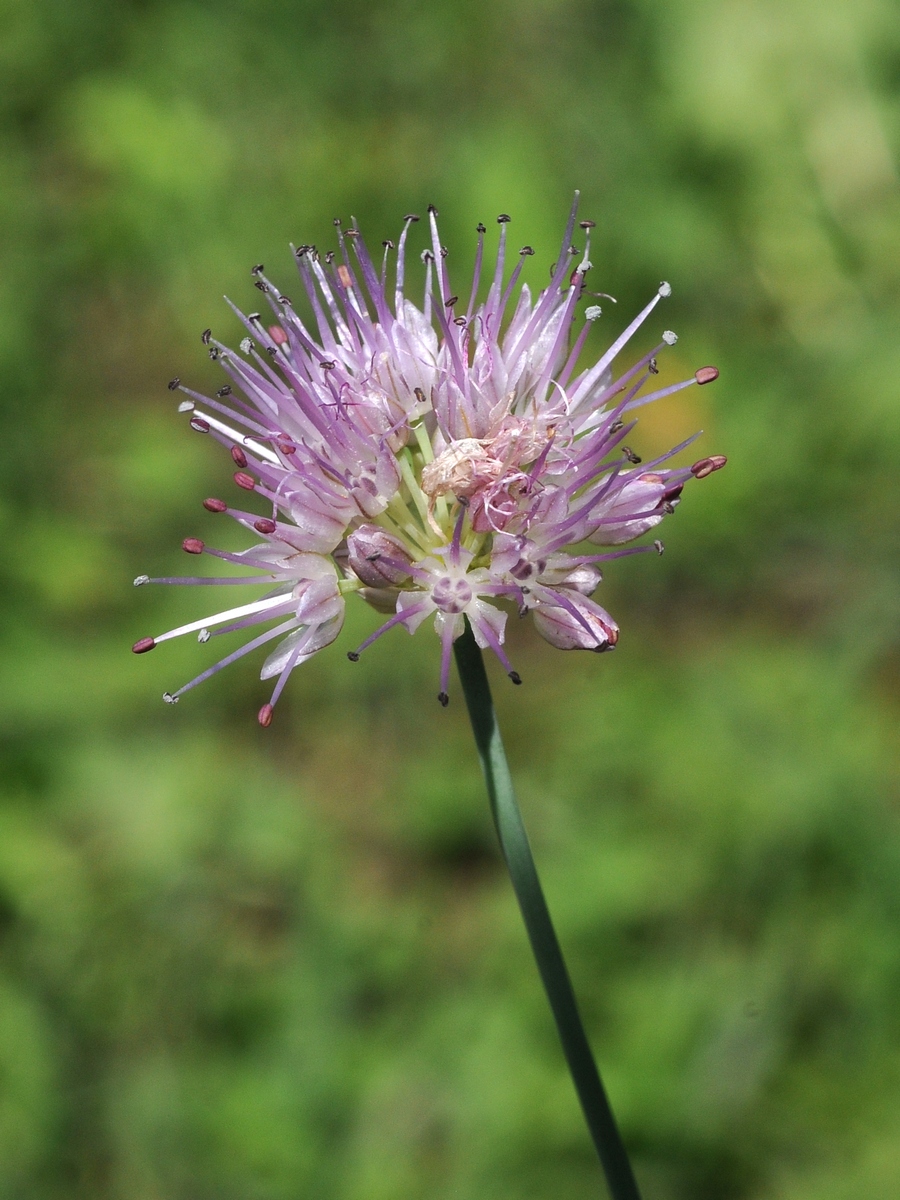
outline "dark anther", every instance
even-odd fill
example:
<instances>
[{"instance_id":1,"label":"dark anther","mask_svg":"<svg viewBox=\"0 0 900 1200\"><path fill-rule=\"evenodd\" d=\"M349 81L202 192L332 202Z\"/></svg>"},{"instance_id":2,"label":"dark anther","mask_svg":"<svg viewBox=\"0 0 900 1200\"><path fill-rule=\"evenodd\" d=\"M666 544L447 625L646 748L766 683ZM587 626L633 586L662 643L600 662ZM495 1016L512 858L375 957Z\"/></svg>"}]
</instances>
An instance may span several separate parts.
<instances>
[{"instance_id":1,"label":"dark anther","mask_svg":"<svg viewBox=\"0 0 900 1200\"><path fill-rule=\"evenodd\" d=\"M444 302L446 307L451 308L458 302L459 298L458 296L451 296Z\"/></svg>"},{"instance_id":2,"label":"dark anther","mask_svg":"<svg viewBox=\"0 0 900 1200\"><path fill-rule=\"evenodd\" d=\"M424 391L419 387L414 388L414 394L416 398L420 403L424 403L426 401L426 397Z\"/></svg>"},{"instance_id":3,"label":"dark anther","mask_svg":"<svg viewBox=\"0 0 900 1200\"><path fill-rule=\"evenodd\" d=\"M354 662L358 662L360 657L359 653L355 651L348 651L347 654L349 661Z\"/></svg>"},{"instance_id":4,"label":"dark anther","mask_svg":"<svg viewBox=\"0 0 900 1200\"><path fill-rule=\"evenodd\" d=\"M446 258L449 252L447 246L440 246L440 253L442 258Z\"/></svg>"},{"instance_id":5,"label":"dark anther","mask_svg":"<svg viewBox=\"0 0 900 1200\"><path fill-rule=\"evenodd\" d=\"M231 385L224 385L219 389L217 390L216 395L221 398L230 395L232 391Z\"/></svg>"},{"instance_id":6,"label":"dark anther","mask_svg":"<svg viewBox=\"0 0 900 1200\"><path fill-rule=\"evenodd\" d=\"M465 496L456 496L455 498L462 508L467 509L470 505L470 501L469 497Z\"/></svg>"},{"instance_id":7,"label":"dark anther","mask_svg":"<svg viewBox=\"0 0 900 1200\"><path fill-rule=\"evenodd\" d=\"M208 498L203 501L203 507L208 511L216 513L226 512L228 506L218 498Z\"/></svg>"},{"instance_id":8,"label":"dark anther","mask_svg":"<svg viewBox=\"0 0 900 1200\"><path fill-rule=\"evenodd\" d=\"M242 472L238 472L234 474L234 480L237 485L243 489L250 491L255 490L256 484L255 480L250 476Z\"/></svg>"},{"instance_id":9,"label":"dark anther","mask_svg":"<svg viewBox=\"0 0 900 1200\"><path fill-rule=\"evenodd\" d=\"M298 258L302 258L307 254L309 250L309 246L304 244L298 247L295 251L295 256Z\"/></svg>"},{"instance_id":10,"label":"dark anther","mask_svg":"<svg viewBox=\"0 0 900 1200\"><path fill-rule=\"evenodd\" d=\"M656 375L659 373L658 364L656 358L651 358L648 363L648 369L651 374Z\"/></svg>"},{"instance_id":11,"label":"dark anther","mask_svg":"<svg viewBox=\"0 0 900 1200\"><path fill-rule=\"evenodd\" d=\"M519 674L515 671L509 672L509 677L511 681L514 685L521 685L522 680Z\"/></svg>"},{"instance_id":12,"label":"dark anther","mask_svg":"<svg viewBox=\"0 0 900 1200\"><path fill-rule=\"evenodd\" d=\"M233 445L230 452L232 458L236 465L243 467L247 467L247 457L243 450L238 445Z\"/></svg>"},{"instance_id":13,"label":"dark anther","mask_svg":"<svg viewBox=\"0 0 900 1200\"><path fill-rule=\"evenodd\" d=\"M254 528L260 533L264 535L270 535L275 533L277 526L275 521L267 518L262 518L254 522Z\"/></svg>"},{"instance_id":14,"label":"dark anther","mask_svg":"<svg viewBox=\"0 0 900 1200\"><path fill-rule=\"evenodd\" d=\"M715 381L719 377L719 372L717 368L713 366L706 366L698 370L695 374L696 382L701 385Z\"/></svg>"},{"instance_id":15,"label":"dark anther","mask_svg":"<svg viewBox=\"0 0 900 1200\"><path fill-rule=\"evenodd\" d=\"M427 211L435 216L439 215L436 206L433 204L429 204L427 207Z\"/></svg>"},{"instance_id":16,"label":"dark anther","mask_svg":"<svg viewBox=\"0 0 900 1200\"><path fill-rule=\"evenodd\" d=\"M210 424L199 416L192 416L189 423L192 430L203 433L209 432Z\"/></svg>"},{"instance_id":17,"label":"dark anther","mask_svg":"<svg viewBox=\"0 0 900 1200\"><path fill-rule=\"evenodd\" d=\"M260 263L254 266L251 270L251 275L258 275L262 273L264 269L264 265Z\"/></svg>"},{"instance_id":18,"label":"dark anther","mask_svg":"<svg viewBox=\"0 0 900 1200\"><path fill-rule=\"evenodd\" d=\"M247 315L247 320L252 323L260 320L261 315L258 311Z\"/></svg>"},{"instance_id":19,"label":"dark anther","mask_svg":"<svg viewBox=\"0 0 900 1200\"><path fill-rule=\"evenodd\" d=\"M291 306L292 302L291 298L287 295L281 294L278 298L279 303L284 306Z\"/></svg>"},{"instance_id":20,"label":"dark anther","mask_svg":"<svg viewBox=\"0 0 900 1200\"><path fill-rule=\"evenodd\" d=\"M335 217L333 220L333 225L336 227L340 227L342 222L340 217Z\"/></svg>"},{"instance_id":21,"label":"dark anther","mask_svg":"<svg viewBox=\"0 0 900 1200\"><path fill-rule=\"evenodd\" d=\"M674 505L668 501L663 501L660 506L666 514L671 515L674 513L675 509Z\"/></svg>"},{"instance_id":22,"label":"dark anther","mask_svg":"<svg viewBox=\"0 0 900 1200\"><path fill-rule=\"evenodd\" d=\"M511 222L511 217L507 214L503 213L497 217L497 223L502 224Z\"/></svg>"},{"instance_id":23,"label":"dark anther","mask_svg":"<svg viewBox=\"0 0 900 1200\"><path fill-rule=\"evenodd\" d=\"M390 250L394 249L394 242L390 239L386 239L382 241L382 246L387 249Z\"/></svg>"},{"instance_id":24,"label":"dark anther","mask_svg":"<svg viewBox=\"0 0 900 1200\"><path fill-rule=\"evenodd\" d=\"M256 279L254 286L264 293L268 293L270 289L268 284L262 279Z\"/></svg>"},{"instance_id":25,"label":"dark anther","mask_svg":"<svg viewBox=\"0 0 900 1200\"><path fill-rule=\"evenodd\" d=\"M207 328L202 332L201 336L201 340L204 345L209 344L211 337L212 333L211 328Z\"/></svg>"},{"instance_id":26,"label":"dark anther","mask_svg":"<svg viewBox=\"0 0 900 1200\"><path fill-rule=\"evenodd\" d=\"M679 483L665 490L663 494L663 499L667 501L677 500L683 490L684 485Z\"/></svg>"},{"instance_id":27,"label":"dark anther","mask_svg":"<svg viewBox=\"0 0 900 1200\"><path fill-rule=\"evenodd\" d=\"M408 222L418 222L420 219L419 215L410 213L405 216L404 220Z\"/></svg>"},{"instance_id":28,"label":"dark anther","mask_svg":"<svg viewBox=\"0 0 900 1200\"><path fill-rule=\"evenodd\" d=\"M622 452L625 457L631 464L636 465L642 463L642 458L638 455L628 446L622 446Z\"/></svg>"},{"instance_id":29,"label":"dark anther","mask_svg":"<svg viewBox=\"0 0 900 1200\"><path fill-rule=\"evenodd\" d=\"M656 550L657 554L661 556L664 552L664 544L658 539L656 539L653 544Z\"/></svg>"},{"instance_id":30,"label":"dark anther","mask_svg":"<svg viewBox=\"0 0 900 1200\"><path fill-rule=\"evenodd\" d=\"M335 255L335 251L329 251L324 254L324 259L327 265L330 265L334 261Z\"/></svg>"},{"instance_id":31,"label":"dark anther","mask_svg":"<svg viewBox=\"0 0 900 1200\"><path fill-rule=\"evenodd\" d=\"M535 253L534 249L531 246L527 245L522 247L519 252L521 256L533 256Z\"/></svg>"},{"instance_id":32,"label":"dark anther","mask_svg":"<svg viewBox=\"0 0 900 1200\"><path fill-rule=\"evenodd\" d=\"M437 697L438 700L442 707L446 708L449 703L449 698L448 694L444 692L440 692Z\"/></svg>"},{"instance_id":33,"label":"dark anther","mask_svg":"<svg viewBox=\"0 0 900 1200\"><path fill-rule=\"evenodd\" d=\"M277 345L265 345L265 349L270 356L276 357L278 353L278 349Z\"/></svg>"},{"instance_id":34,"label":"dark anther","mask_svg":"<svg viewBox=\"0 0 900 1200\"><path fill-rule=\"evenodd\" d=\"M480 234L486 233L486 226L480 221L476 227L476 231Z\"/></svg>"},{"instance_id":35,"label":"dark anther","mask_svg":"<svg viewBox=\"0 0 900 1200\"><path fill-rule=\"evenodd\" d=\"M324 370L331 370L335 369L337 365L335 361L331 360L320 361L320 367Z\"/></svg>"},{"instance_id":36,"label":"dark anther","mask_svg":"<svg viewBox=\"0 0 900 1200\"><path fill-rule=\"evenodd\" d=\"M169 381L168 385L168 390L172 391L177 390L180 385L180 377L176 377Z\"/></svg>"},{"instance_id":37,"label":"dark anther","mask_svg":"<svg viewBox=\"0 0 900 1200\"><path fill-rule=\"evenodd\" d=\"M458 317L454 319L454 324L458 326L463 327L467 324L466 317Z\"/></svg>"},{"instance_id":38,"label":"dark anther","mask_svg":"<svg viewBox=\"0 0 900 1200\"><path fill-rule=\"evenodd\" d=\"M344 236L349 239L354 239L360 237L360 230L352 228L345 231Z\"/></svg>"},{"instance_id":39,"label":"dark anther","mask_svg":"<svg viewBox=\"0 0 900 1200\"><path fill-rule=\"evenodd\" d=\"M592 220L587 219L579 222L580 228L587 230L596 227L596 222Z\"/></svg>"},{"instance_id":40,"label":"dark anther","mask_svg":"<svg viewBox=\"0 0 900 1200\"><path fill-rule=\"evenodd\" d=\"M615 420L609 429L611 434L615 433L619 431L624 427L624 422L620 419Z\"/></svg>"},{"instance_id":41,"label":"dark anther","mask_svg":"<svg viewBox=\"0 0 900 1200\"><path fill-rule=\"evenodd\" d=\"M135 642L132 648L134 653L139 654L147 652L153 649L156 645L155 640L151 637L146 637Z\"/></svg>"}]
</instances>

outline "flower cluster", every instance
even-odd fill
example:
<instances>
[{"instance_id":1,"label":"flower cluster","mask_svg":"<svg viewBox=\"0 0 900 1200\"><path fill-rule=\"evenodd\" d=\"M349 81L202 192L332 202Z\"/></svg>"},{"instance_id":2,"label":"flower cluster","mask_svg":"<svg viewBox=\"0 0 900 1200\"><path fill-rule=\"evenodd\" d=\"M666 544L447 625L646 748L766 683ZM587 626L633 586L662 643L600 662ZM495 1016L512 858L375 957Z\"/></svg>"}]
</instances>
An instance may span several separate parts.
<instances>
[{"instance_id":1,"label":"flower cluster","mask_svg":"<svg viewBox=\"0 0 900 1200\"><path fill-rule=\"evenodd\" d=\"M343 624L345 597L354 591L389 618L349 656L352 660L393 625L412 632L431 616L441 644L439 700L446 705L452 646L468 621L479 646L492 650L515 683L520 682L503 649L507 610L531 613L539 633L559 649L610 650L619 638L616 623L591 597L601 579L600 562L662 545L592 552L592 546L619 547L652 529L676 506L686 480L705 477L725 464L722 456L705 457L689 467L663 468L688 442L645 464L625 445L635 408L686 387L713 381L719 372L711 366L674 385L642 393L657 371L656 356L677 339L673 333L616 378L611 364L670 288L666 282L593 366L577 370L587 333L602 312L586 289L591 221L579 222L588 243L582 255L571 244L577 217L577 195L549 285L533 300L527 284L517 288L527 246L506 278L508 216L499 217L499 246L484 300L479 303L486 229L480 224L474 278L464 300L451 287L434 208L429 209L430 245L422 255L426 277L422 309L404 295L404 266L408 235L419 217L408 215L396 246L387 240L379 269L356 228L336 226L337 254L302 245L293 252L313 317L307 322L257 265L256 286L274 311L274 320L237 312L247 332L237 353L204 331L203 341L230 381L209 398L173 380L192 428L225 444L234 460L236 485L265 507L265 515L207 498L206 510L228 515L262 540L238 554L212 548L192 537L182 543L186 553L211 555L252 572L250 576L138 579L134 583L262 584L264 596L134 644L136 654L191 631L203 642L228 631L265 629L165 699L171 702L227 665L269 642L281 639L262 666L262 678L276 680L271 700L258 713L264 727L292 670L335 640ZM395 286L389 290L388 267L393 258Z\"/></svg>"}]
</instances>

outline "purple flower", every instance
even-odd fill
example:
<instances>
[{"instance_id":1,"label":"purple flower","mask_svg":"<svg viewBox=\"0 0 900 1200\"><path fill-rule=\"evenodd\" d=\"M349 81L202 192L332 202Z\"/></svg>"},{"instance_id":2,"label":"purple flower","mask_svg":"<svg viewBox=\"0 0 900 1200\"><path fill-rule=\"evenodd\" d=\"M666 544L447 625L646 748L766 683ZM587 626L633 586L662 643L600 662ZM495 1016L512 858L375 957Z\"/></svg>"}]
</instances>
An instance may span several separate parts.
<instances>
[{"instance_id":1,"label":"purple flower","mask_svg":"<svg viewBox=\"0 0 900 1200\"><path fill-rule=\"evenodd\" d=\"M641 394L657 371L656 356L677 339L667 330L656 347L616 378L612 362L671 287L662 282L653 298L592 367L577 370L588 331L602 312L593 302L583 307L590 254L572 248L577 195L549 285L535 299L518 277L531 248L524 247L507 279L507 216L500 216L499 246L485 301L480 304L485 227L480 224L474 276L467 299L452 292L434 210L430 207L424 307L418 309L403 292L407 238L418 216L407 216L397 245L393 297L386 282L395 244L386 241L380 269L375 266L357 229L337 229L338 255L302 245L294 253L313 318L307 322L257 266L256 285L275 314L275 323L237 312L247 331L238 354L205 332L202 339L231 381L208 398L173 380L192 428L226 445L236 466L235 483L265 504L265 515L206 500L208 511L225 513L263 540L238 554L213 549L190 537L182 544L189 554L205 553L252 571L252 575L134 580L171 584L264 584L264 596L135 644L137 654L179 635L196 631L201 642L233 630L253 630L255 636L165 699L173 704L186 691L257 647L281 639L262 666L262 678L276 678L274 692L258 718L266 726L291 670L334 641L342 627L345 597L353 592L390 617L350 655L351 660L395 624L413 632L431 617L442 646L439 699L446 705L452 645L468 621L479 645L494 652L515 683L521 682L502 649L508 610L532 614L539 633L559 649L610 650L619 638L614 619L590 598L602 577L597 563L662 545L583 553L586 544L617 547L653 529L677 505L685 482L722 468L724 456L711 456L682 469L662 466L694 438L645 464L625 445L635 408L689 386L714 381L717 369L706 366L678 384ZM588 246L592 222L582 221Z\"/></svg>"}]
</instances>

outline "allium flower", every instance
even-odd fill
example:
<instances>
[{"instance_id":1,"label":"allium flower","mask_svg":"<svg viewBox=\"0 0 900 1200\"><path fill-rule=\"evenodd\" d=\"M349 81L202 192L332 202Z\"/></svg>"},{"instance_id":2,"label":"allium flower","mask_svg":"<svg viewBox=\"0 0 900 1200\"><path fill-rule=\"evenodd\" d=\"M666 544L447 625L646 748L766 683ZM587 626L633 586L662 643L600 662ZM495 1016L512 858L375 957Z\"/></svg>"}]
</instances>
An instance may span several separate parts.
<instances>
[{"instance_id":1,"label":"allium flower","mask_svg":"<svg viewBox=\"0 0 900 1200\"><path fill-rule=\"evenodd\" d=\"M600 562L662 545L592 552L591 546L618 547L653 529L677 505L684 483L723 467L724 456L706 457L690 467L662 467L693 438L645 465L625 444L637 407L718 375L710 366L681 382L641 395L657 371L656 356L677 339L667 330L656 347L614 379L611 368L620 351L671 289L667 282L592 367L576 370L589 329L602 313L596 302L581 308L591 261L571 245L576 219L577 195L549 285L533 300L527 284L516 290L527 247L506 279L507 215L499 217L499 246L485 302L478 304L486 228L479 224L474 279L464 300L452 290L434 208L430 208L424 304L420 310L404 294L404 266L408 235L418 216L407 215L397 246L393 297L386 279L395 244L386 241L379 271L356 228L337 229L338 254L303 245L294 254L314 319L307 323L257 265L256 285L276 315L269 326L258 313L237 314L248 331L237 353L204 331L203 340L230 380L211 399L173 380L192 427L226 445L237 468L233 481L267 511L250 511L208 498L207 510L228 515L263 540L238 554L214 549L191 537L182 544L186 553L208 554L251 571L250 576L153 579L141 575L134 583L262 584L264 596L134 644L138 654L179 635L196 632L201 642L236 629L262 631L165 699L172 704L188 690L259 646L281 639L262 666L262 679L277 679L271 699L259 712L260 724L267 724L291 670L334 641L342 626L346 595L356 593L389 618L349 656L352 660L395 624L413 632L431 618L441 644L439 700L446 705L452 645L468 620L479 646L492 650L515 683L520 681L503 648L508 611L531 612L540 635L560 649L612 650L619 636L615 620L591 598L601 578ZM588 245L593 222L581 221Z\"/></svg>"}]
</instances>

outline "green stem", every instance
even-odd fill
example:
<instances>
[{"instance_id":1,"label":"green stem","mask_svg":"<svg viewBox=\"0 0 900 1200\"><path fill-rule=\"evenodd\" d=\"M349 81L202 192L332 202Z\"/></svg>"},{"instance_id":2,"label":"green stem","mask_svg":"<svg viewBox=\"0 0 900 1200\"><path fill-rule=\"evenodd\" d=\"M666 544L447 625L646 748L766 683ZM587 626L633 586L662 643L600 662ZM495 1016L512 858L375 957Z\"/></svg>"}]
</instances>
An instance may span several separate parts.
<instances>
[{"instance_id":1,"label":"green stem","mask_svg":"<svg viewBox=\"0 0 900 1200\"><path fill-rule=\"evenodd\" d=\"M500 736L483 659L469 626L455 644L455 657L486 782L495 826L539 971L554 1016L568 1065L613 1200L640 1200L640 1194L581 1021L569 975L549 913L514 792L510 772Z\"/></svg>"}]
</instances>

